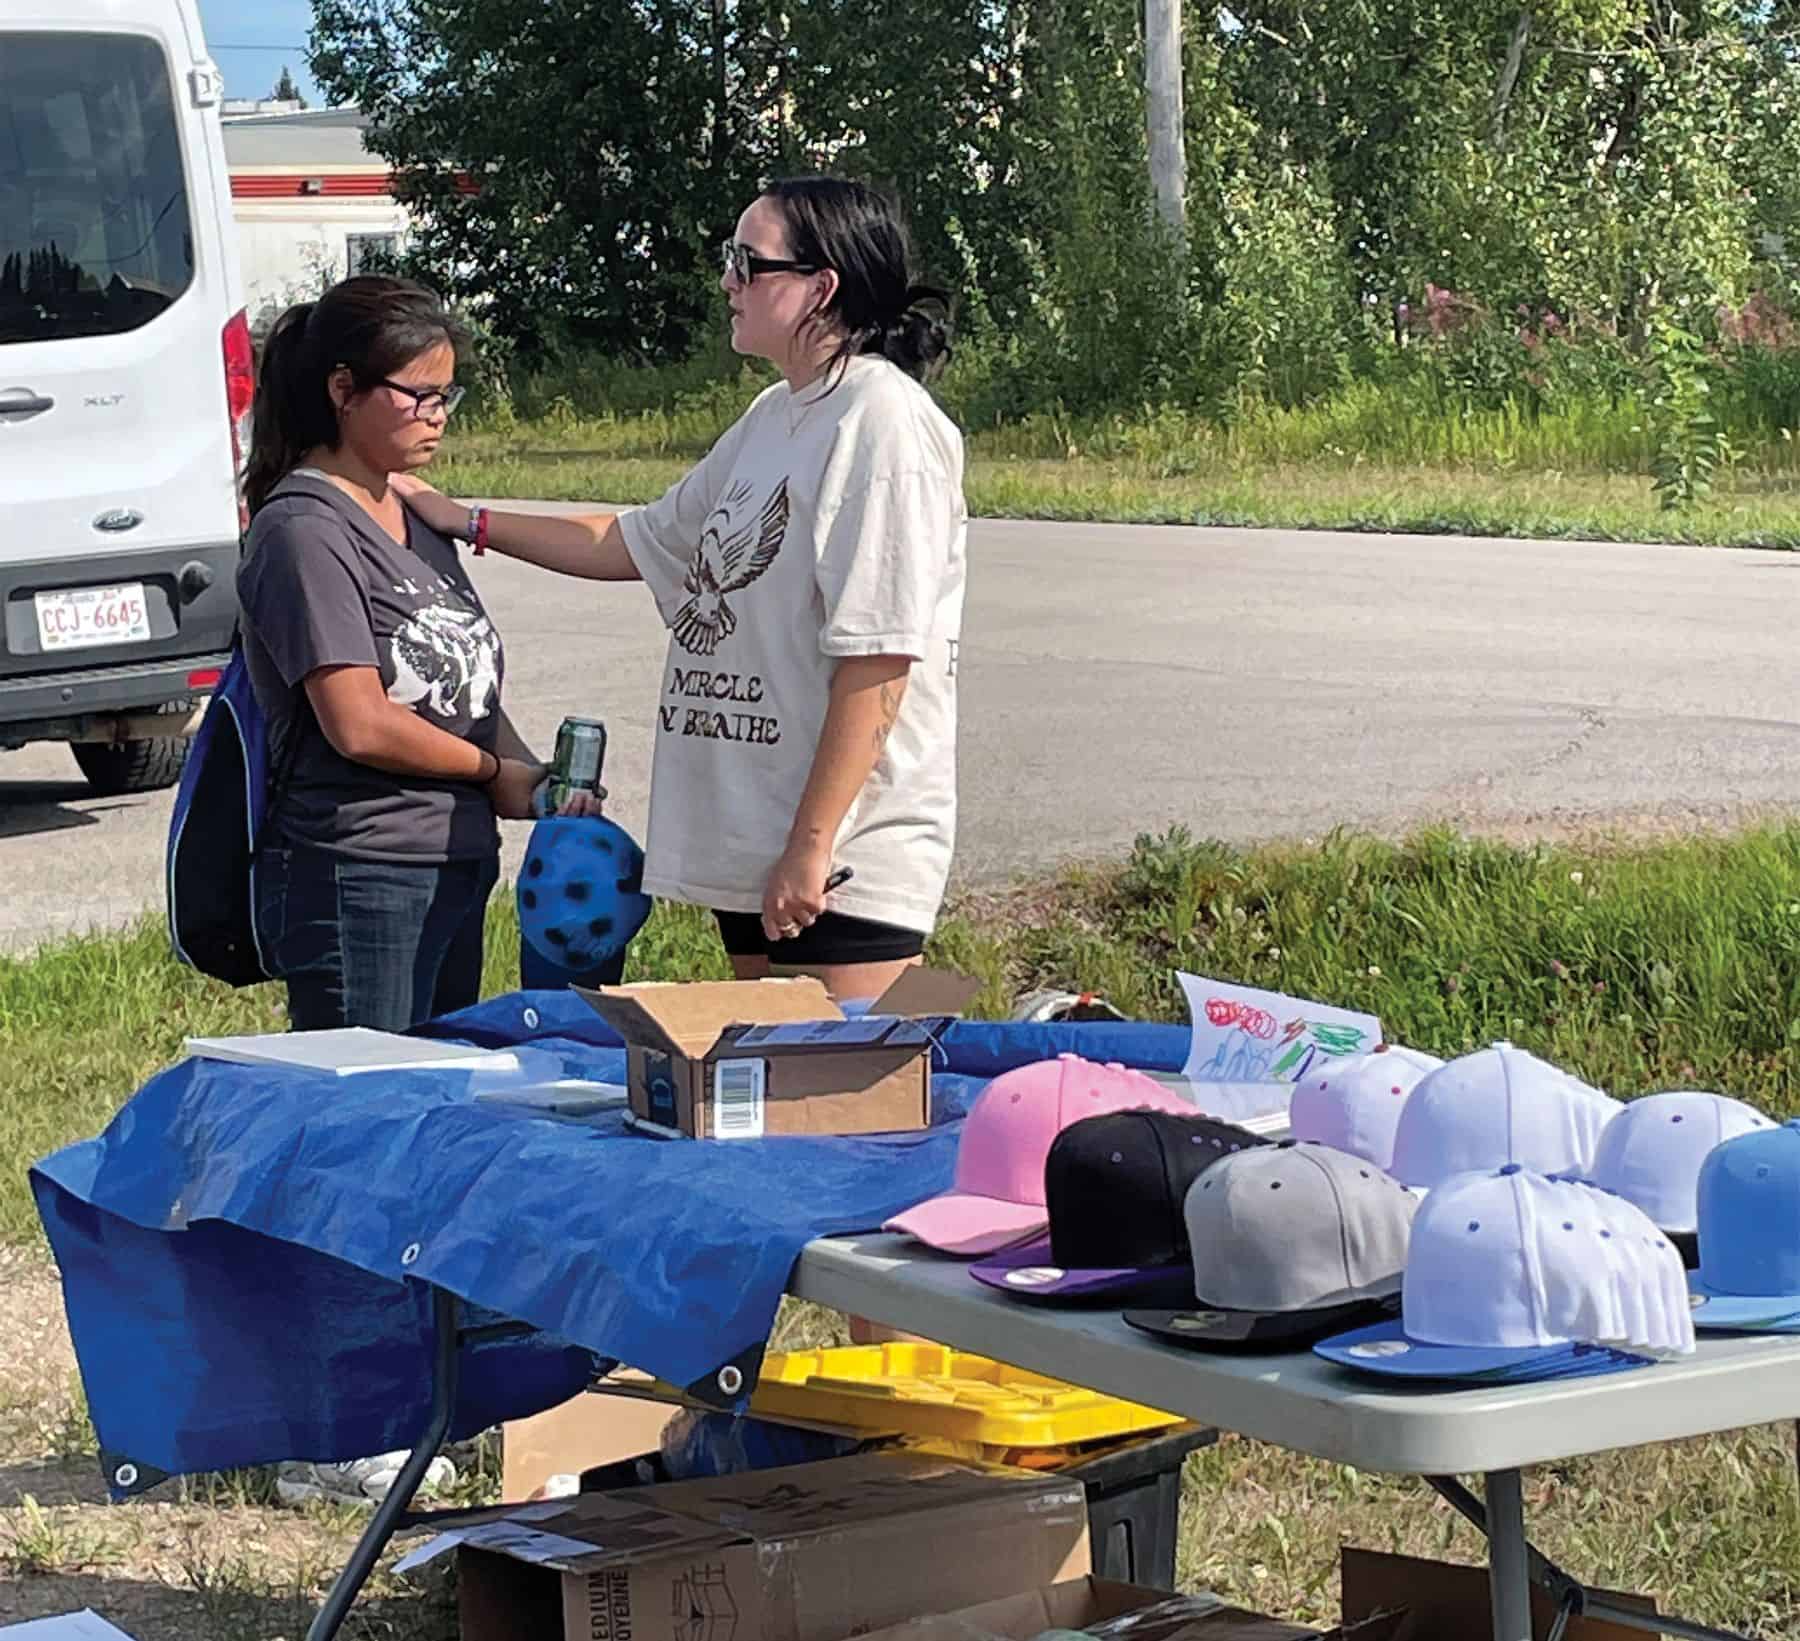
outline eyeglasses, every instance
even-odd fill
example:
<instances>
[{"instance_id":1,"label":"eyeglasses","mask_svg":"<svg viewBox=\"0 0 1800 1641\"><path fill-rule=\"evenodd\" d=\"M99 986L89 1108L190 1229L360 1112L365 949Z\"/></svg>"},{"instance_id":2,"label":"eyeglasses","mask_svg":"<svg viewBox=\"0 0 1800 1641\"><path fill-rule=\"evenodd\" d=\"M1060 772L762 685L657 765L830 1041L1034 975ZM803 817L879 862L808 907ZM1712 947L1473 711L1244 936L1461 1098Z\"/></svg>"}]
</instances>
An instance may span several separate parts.
<instances>
[{"instance_id":1,"label":"eyeglasses","mask_svg":"<svg viewBox=\"0 0 1800 1641\"><path fill-rule=\"evenodd\" d=\"M463 400L466 390L462 385L453 385L445 390L415 388L386 379L380 379L378 384L405 396L413 401L413 419L428 420L441 416L447 419Z\"/></svg>"},{"instance_id":2,"label":"eyeglasses","mask_svg":"<svg viewBox=\"0 0 1800 1641\"><path fill-rule=\"evenodd\" d=\"M779 272L811 273L821 271L817 265L794 260L769 258L758 255L747 246L727 238L720 246L723 271L732 276L739 285L748 286L757 274Z\"/></svg>"}]
</instances>

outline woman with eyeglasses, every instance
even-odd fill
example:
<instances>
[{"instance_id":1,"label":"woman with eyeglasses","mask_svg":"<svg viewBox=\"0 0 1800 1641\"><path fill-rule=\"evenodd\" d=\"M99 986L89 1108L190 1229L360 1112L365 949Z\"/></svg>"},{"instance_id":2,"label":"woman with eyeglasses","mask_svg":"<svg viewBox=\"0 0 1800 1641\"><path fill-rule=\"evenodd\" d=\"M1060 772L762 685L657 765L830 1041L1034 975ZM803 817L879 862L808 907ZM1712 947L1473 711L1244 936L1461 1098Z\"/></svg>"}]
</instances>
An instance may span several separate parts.
<instances>
[{"instance_id":1,"label":"woman with eyeglasses","mask_svg":"<svg viewBox=\"0 0 1800 1641\"><path fill-rule=\"evenodd\" d=\"M503 714L503 648L451 541L403 505L388 476L416 471L432 459L463 390L454 383L460 334L433 292L405 280L362 275L284 312L263 345L244 493L252 520L237 580L247 667L270 731L271 805L256 873L258 938L272 971L286 981L290 1023L296 1030L352 1025L397 1030L478 1000L486 904L498 874L497 818L529 819L533 791L546 771Z\"/></svg>"},{"instance_id":2,"label":"woman with eyeglasses","mask_svg":"<svg viewBox=\"0 0 1800 1641\"><path fill-rule=\"evenodd\" d=\"M946 297L913 280L905 231L891 203L858 183L815 177L773 183L743 211L721 254L734 348L773 363L781 374L688 475L646 508L556 520L499 511L474 523L494 549L576 577L647 582L671 636L656 722L645 890L713 910L736 974L814 973L840 998L874 997L920 956L945 891L955 831L956 660L964 592L963 438L921 385L949 353ZM420 482L399 480L409 505L443 531L463 529L461 509Z\"/></svg>"}]
</instances>

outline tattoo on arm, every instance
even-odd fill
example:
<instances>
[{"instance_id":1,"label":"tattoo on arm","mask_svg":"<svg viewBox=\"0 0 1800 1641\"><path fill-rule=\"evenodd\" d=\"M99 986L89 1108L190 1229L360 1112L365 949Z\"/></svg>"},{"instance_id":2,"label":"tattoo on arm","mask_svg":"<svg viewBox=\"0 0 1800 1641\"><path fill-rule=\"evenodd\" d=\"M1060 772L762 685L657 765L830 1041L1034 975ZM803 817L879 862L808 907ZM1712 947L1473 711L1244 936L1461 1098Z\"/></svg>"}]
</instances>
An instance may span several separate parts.
<instances>
[{"instance_id":1,"label":"tattoo on arm","mask_svg":"<svg viewBox=\"0 0 1800 1641\"><path fill-rule=\"evenodd\" d=\"M905 678L884 682L880 687L879 696L880 716L874 731L874 745L878 756L884 750L886 741L895 725L905 691Z\"/></svg>"}]
</instances>

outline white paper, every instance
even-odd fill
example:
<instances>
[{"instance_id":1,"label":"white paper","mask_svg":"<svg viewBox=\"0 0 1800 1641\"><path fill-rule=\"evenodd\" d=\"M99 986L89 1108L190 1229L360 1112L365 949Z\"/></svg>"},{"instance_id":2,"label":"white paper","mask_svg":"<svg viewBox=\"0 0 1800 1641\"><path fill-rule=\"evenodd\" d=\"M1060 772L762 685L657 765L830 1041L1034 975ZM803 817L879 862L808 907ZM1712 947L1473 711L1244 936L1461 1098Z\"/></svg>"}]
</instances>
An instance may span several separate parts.
<instances>
[{"instance_id":1,"label":"white paper","mask_svg":"<svg viewBox=\"0 0 1800 1641\"><path fill-rule=\"evenodd\" d=\"M1195 1082L1182 1073L1150 1072L1151 1078L1191 1102L1198 1112L1225 1119L1271 1139L1288 1138L1288 1114L1293 1086L1284 1082L1228 1083Z\"/></svg>"},{"instance_id":2,"label":"white paper","mask_svg":"<svg viewBox=\"0 0 1800 1641\"><path fill-rule=\"evenodd\" d=\"M713 1105L713 1133L717 1140L760 1138L764 1135L764 1109L767 1062L759 1058L730 1058L717 1061L714 1068Z\"/></svg>"},{"instance_id":3,"label":"white paper","mask_svg":"<svg viewBox=\"0 0 1800 1641\"><path fill-rule=\"evenodd\" d=\"M1291 1085L1321 1062L1371 1051L1383 1040L1379 1018L1307 1000L1177 972L1190 1009L1192 1037L1183 1075L1195 1083Z\"/></svg>"},{"instance_id":4,"label":"white paper","mask_svg":"<svg viewBox=\"0 0 1800 1641\"><path fill-rule=\"evenodd\" d=\"M76 1613L0 1627L0 1634L12 1641L131 1641L130 1637L88 1609Z\"/></svg>"},{"instance_id":5,"label":"white paper","mask_svg":"<svg viewBox=\"0 0 1800 1641\"><path fill-rule=\"evenodd\" d=\"M394 1574L405 1574L435 1559L439 1556L453 1549L465 1539L469 1529L451 1529L437 1535L397 1560L393 1568Z\"/></svg>"},{"instance_id":6,"label":"white paper","mask_svg":"<svg viewBox=\"0 0 1800 1641\"><path fill-rule=\"evenodd\" d=\"M186 1038L186 1049L190 1055L240 1063L292 1065L344 1075L364 1072L415 1069L466 1069L493 1072L516 1072L521 1068L518 1056L510 1051L489 1051L458 1044L357 1027L313 1031Z\"/></svg>"},{"instance_id":7,"label":"white paper","mask_svg":"<svg viewBox=\"0 0 1800 1641\"><path fill-rule=\"evenodd\" d=\"M529 1507L501 1519L445 1531L395 1562L394 1573L407 1573L462 1545L492 1550L532 1564L567 1560L596 1553L597 1544L539 1530L528 1522L561 1514L568 1508L566 1502L556 1501L549 1505Z\"/></svg>"}]
</instances>

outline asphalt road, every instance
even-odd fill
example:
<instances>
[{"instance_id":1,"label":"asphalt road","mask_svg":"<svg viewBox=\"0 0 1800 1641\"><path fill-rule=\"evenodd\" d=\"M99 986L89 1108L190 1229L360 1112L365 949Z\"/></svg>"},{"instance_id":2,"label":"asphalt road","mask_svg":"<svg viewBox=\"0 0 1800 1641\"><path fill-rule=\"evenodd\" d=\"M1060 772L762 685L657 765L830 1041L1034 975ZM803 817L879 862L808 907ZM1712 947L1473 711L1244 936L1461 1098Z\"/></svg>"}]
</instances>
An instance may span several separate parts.
<instances>
[{"instance_id":1,"label":"asphalt road","mask_svg":"<svg viewBox=\"0 0 1800 1641\"><path fill-rule=\"evenodd\" d=\"M1793 632L1800 603L1800 555L1677 547L983 521L972 527L961 677L959 882L988 885L1060 860L1110 854L1175 821L1230 841L1316 834L1336 824L1395 830L1431 818L1514 835L1616 825L1660 830L1736 820L1800 802L1800 728ZM529 738L547 751L564 711L605 718L613 812L641 838L663 637L643 589L566 581L489 555L476 564L477 580L508 645L507 708ZM65 748L0 755L0 949L24 949L55 932L116 923L160 902L168 796L89 799ZM526 827L509 826L508 861L516 864Z\"/></svg>"}]
</instances>

